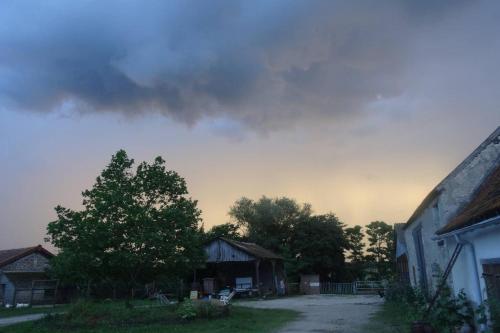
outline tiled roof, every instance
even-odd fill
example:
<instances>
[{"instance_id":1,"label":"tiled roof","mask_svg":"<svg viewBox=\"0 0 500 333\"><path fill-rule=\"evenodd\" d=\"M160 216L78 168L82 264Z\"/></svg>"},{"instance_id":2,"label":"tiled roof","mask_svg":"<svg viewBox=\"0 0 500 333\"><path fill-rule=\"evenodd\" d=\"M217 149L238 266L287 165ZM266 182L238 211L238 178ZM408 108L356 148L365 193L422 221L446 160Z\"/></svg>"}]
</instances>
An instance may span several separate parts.
<instances>
[{"instance_id":1,"label":"tiled roof","mask_svg":"<svg viewBox=\"0 0 500 333\"><path fill-rule=\"evenodd\" d=\"M48 257L52 257L54 255L40 245L36 246L23 248L14 249L0 250L0 267L4 266L15 261L32 253L39 252Z\"/></svg>"},{"instance_id":2,"label":"tiled roof","mask_svg":"<svg viewBox=\"0 0 500 333\"><path fill-rule=\"evenodd\" d=\"M476 224L489 218L500 216L500 164L485 180L478 189L470 202L464 208L461 212L436 233L439 235L443 234Z\"/></svg>"},{"instance_id":3,"label":"tiled roof","mask_svg":"<svg viewBox=\"0 0 500 333\"><path fill-rule=\"evenodd\" d=\"M221 239L233 246L241 250L258 258L267 259L283 259L282 257L269 250L266 249L254 243L236 241L221 237Z\"/></svg>"},{"instance_id":4,"label":"tiled roof","mask_svg":"<svg viewBox=\"0 0 500 333\"><path fill-rule=\"evenodd\" d=\"M484 141L464 160L447 176L427 195L411 216L406 223L405 228L412 224L433 201L438 197L442 190L442 186L445 182L447 180L453 177L461 171L465 167L475 158L488 146L492 143L498 143L500 139L500 126Z\"/></svg>"}]
</instances>

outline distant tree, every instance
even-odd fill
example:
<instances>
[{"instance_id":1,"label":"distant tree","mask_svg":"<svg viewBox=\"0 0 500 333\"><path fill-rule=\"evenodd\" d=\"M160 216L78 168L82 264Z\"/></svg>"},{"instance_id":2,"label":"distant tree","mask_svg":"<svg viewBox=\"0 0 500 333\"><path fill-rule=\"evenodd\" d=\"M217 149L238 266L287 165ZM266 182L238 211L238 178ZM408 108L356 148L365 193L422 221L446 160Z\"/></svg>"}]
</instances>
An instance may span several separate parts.
<instances>
[{"instance_id":1,"label":"distant tree","mask_svg":"<svg viewBox=\"0 0 500 333\"><path fill-rule=\"evenodd\" d=\"M294 200L286 197L278 198L269 198L264 196L256 201L246 198L241 198L232 206L229 212L230 216L242 230L244 236L248 239L268 249L282 253L288 249L293 232L294 226L301 221L307 220L311 215L311 206L307 204L301 205Z\"/></svg>"},{"instance_id":2,"label":"distant tree","mask_svg":"<svg viewBox=\"0 0 500 333\"><path fill-rule=\"evenodd\" d=\"M203 260L203 254L198 226L200 219L200 211L196 208L197 202L189 198L185 180L175 172L167 170L163 158L157 157L152 164L141 162L133 172L134 160L129 158L124 150L119 150L112 158L110 163L102 172L91 189L82 192L84 210L74 211L60 206L56 206L57 220L50 223L47 228L48 238L60 251L54 262L54 271L66 279L78 282L82 280L97 282L107 279L122 283L131 288L138 283L150 282L157 276L165 274L180 274L198 266Z\"/></svg>"},{"instance_id":3,"label":"distant tree","mask_svg":"<svg viewBox=\"0 0 500 333\"><path fill-rule=\"evenodd\" d=\"M374 221L366 226L366 231L368 238L369 245L367 251L369 253L368 258L375 262L379 273L383 277L388 275L391 273L391 269L394 256L394 232L392 226L382 221Z\"/></svg>"},{"instance_id":4,"label":"distant tree","mask_svg":"<svg viewBox=\"0 0 500 333\"><path fill-rule=\"evenodd\" d=\"M323 279L336 279L343 276L345 259L343 253L347 246L342 224L334 214L313 215L310 204L299 204L294 200L286 197L278 198L271 198L263 197L256 201L246 198L239 199L231 208L229 214L235 223L239 226L244 238L276 252L285 258L285 264L288 277L297 280L300 273L316 273L321 275Z\"/></svg>"},{"instance_id":5,"label":"distant tree","mask_svg":"<svg viewBox=\"0 0 500 333\"><path fill-rule=\"evenodd\" d=\"M216 225L212 227L209 231L205 233L204 237L205 241L210 241L219 237L223 237L235 240L242 240L242 235L240 234L238 225L231 223L226 223L224 224Z\"/></svg>"},{"instance_id":6,"label":"distant tree","mask_svg":"<svg viewBox=\"0 0 500 333\"><path fill-rule=\"evenodd\" d=\"M365 246L364 241L364 235L361 226L357 225L353 227L349 227L345 229L345 233L348 245L347 248L349 252L348 259L352 262L364 262L364 250Z\"/></svg>"},{"instance_id":7,"label":"distant tree","mask_svg":"<svg viewBox=\"0 0 500 333\"><path fill-rule=\"evenodd\" d=\"M338 280L343 277L345 268L344 265L345 260L344 255L344 251L348 246L343 229L343 225L334 214L327 214L312 216L306 220L296 224L294 230L290 246L290 251L295 259L295 271L298 273L310 274L311 273L319 274L322 280Z\"/></svg>"},{"instance_id":8,"label":"distant tree","mask_svg":"<svg viewBox=\"0 0 500 333\"><path fill-rule=\"evenodd\" d=\"M348 245L347 244L348 255L347 257L349 261L346 265L347 277L348 275L348 280L362 280L365 276L364 272L365 266L365 259L366 261L364 250L365 247L363 230L361 226L355 225L357 226L346 228L345 233Z\"/></svg>"}]
</instances>

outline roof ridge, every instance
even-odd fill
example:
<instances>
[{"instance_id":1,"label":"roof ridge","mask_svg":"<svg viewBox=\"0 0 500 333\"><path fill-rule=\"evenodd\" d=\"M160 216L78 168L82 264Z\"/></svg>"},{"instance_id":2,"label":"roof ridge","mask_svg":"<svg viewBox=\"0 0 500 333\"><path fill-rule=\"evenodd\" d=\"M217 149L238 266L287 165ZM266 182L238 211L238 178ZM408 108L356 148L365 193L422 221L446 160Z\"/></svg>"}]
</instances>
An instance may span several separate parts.
<instances>
[{"instance_id":1,"label":"roof ridge","mask_svg":"<svg viewBox=\"0 0 500 333\"><path fill-rule=\"evenodd\" d=\"M0 267L8 264L26 255L28 255L37 251L37 250L42 252L46 254L48 256L53 256L53 254L49 251L45 249L42 245L38 244L39 245L29 247L10 249L0 250L0 254L4 253L8 254L5 258L0 258ZM13 252L13 254L9 256L8 251L9 252Z\"/></svg>"},{"instance_id":2,"label":"roof ridge","mask_svg":"<svg viewBox=\"0 0 500 333\"><path fill-rule=\"evenodd\" d=\"M500 137L500 126L499 126L484 140L461 162L428 193L414 211L407 221L405 228L409 225L416 219L420 216L422 210L428 206L432 202L436 196L440 194L442 185L449 179L454 176L462 170L482 151L493 142L497 139L497 141Z\"/></svg>"}]
</instances>

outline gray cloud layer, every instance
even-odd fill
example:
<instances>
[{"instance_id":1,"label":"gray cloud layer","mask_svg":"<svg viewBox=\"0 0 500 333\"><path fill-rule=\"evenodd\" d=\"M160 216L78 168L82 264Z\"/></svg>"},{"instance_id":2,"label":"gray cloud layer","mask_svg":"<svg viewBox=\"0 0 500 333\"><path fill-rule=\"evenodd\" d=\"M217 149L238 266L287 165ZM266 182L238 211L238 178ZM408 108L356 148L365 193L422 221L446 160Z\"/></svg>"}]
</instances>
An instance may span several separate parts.
<instances>
[{"instance_id":1,"label":"gray cloud layer","mask_svg":"<svg viewBox=\"0 0 500 333\"><path fill-rule=\"evenodd\" d=\"M4 107L22 110L50 112L64 105L85 112L121 112L134 115L149 112L159 112L190 124L203 117L224 116L256 128L269 128L285 125L302 118L321 119L354 114L378 99L396 97L405 92L411 79L406 76L412 65L410 53L414 51L414 40L433 39L435 31L443 21L456 16L478 3L465 4L454 1L296 1L270 0L234 1L81 1L3 1L0 5L0 98ZM479 19L465 21L470 25L481 24Z\"/></svg>"}]
</instances>

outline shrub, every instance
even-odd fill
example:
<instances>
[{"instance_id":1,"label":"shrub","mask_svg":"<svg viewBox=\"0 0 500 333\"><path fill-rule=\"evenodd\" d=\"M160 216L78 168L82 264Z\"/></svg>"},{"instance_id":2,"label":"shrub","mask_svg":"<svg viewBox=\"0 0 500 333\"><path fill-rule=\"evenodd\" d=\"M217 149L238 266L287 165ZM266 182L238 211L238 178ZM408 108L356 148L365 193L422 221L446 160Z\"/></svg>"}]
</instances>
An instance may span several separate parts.
<instances>
[{"instance_id":1,"label":"shrub","mask_svg":"<svg viewBox=\"0 0 500 333\"><path fill-rule=\"evenodd\" d=\"M210 302L204 301L199 301L185 300L181 303L180 303L176 311L177 316L184 320L188 320L198 318L207 319L218 318L229 314L229 306L223 306L214 304Z\"/></svg>"},{"instance_id":2,"label":"shrub","mask_svg":"<svg viewBox=\"0 0 500 333\"><path fill-rule=\"evenodd\" d=\"M489 309L490 317L492 324L492 331L495 333L500 333L500 303L499 301L495 299L490 299L488 305L489 305Z\"/></svg>"},{"instance_id":3,"label":"shrub","mask_svg":"<svg viewBox=\"0 0 500 333\"><path fill-rule=\"evenodd\" d=\"M473 321L474 315L471 305L466 296L465 292L461 291L460 292L457 297L454 297L448 287L444 287L441 292L435 304L430 312L428 320L430 321L438 332L453 332L457 327L461 327L465 324L472 326L474 325Z\"/></svg>"},{"instance_id":4,"label":"shrub","mask_svg":"<svg viewBox=\"0 0 500 333\"><path fill-rule=\"evenodd\" d=\"M462 290L455 298L450 290L446 285L442 290L426 319L439 332L454 332L455 329L466 324L473 326L474 313L465 293ZM386 299L388 303L406 313L407 322L417 319L423 319L425 313L429 305L428 301L420 290L409 286L396 283L389 286L386 291Z\"/></svg>"},{"instance_id":5,"label":"shrub","mask_svg":"<svg viewBox=\"0 0 500 333\"><path fill-rule=\"evenodd\" d=\"M195 307L194 302L190 300L184 300L184 301L180 303L176 311L177 316L182 319L185 320L193 319L197 317L197 311Z\"/></svg>"},{"instance_id":6,"label":"shrub","mask_svg":"<svg viewBox=\"0 0 500 333\"><path fill-rule=\"evenodd\" d=\"M198 317L203 318L217 318L225 316L229 314L229 306L225 306L215 305L213 303L207 302L198 302L197 311L197 313Z\"/></svg>"},{"instance_id":7,"label":"shrub","mask_svg":"<svg viewBox=\"0 0 500 333\"><path fill-rule=\"evenodd\" d=\"M488 299L483 302L476 310L475 312L478 318L478 323L486 325L490 324L489 330L485 331L488 333L500 333L500 301L493 299ZM489 321L488 318L488 313L489 315Z\"/></svg>"}]
</instances>

